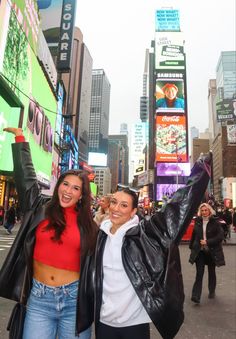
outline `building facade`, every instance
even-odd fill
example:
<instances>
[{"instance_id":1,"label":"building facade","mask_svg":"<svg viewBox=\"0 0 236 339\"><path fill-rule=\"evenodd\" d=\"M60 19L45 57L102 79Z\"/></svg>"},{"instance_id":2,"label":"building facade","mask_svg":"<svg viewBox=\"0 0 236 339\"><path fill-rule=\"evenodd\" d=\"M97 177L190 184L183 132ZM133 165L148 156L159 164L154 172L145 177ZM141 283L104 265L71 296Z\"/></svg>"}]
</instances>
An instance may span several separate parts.
<instances>
[{"instance_id":1,"label":"building facade","mask_svg":"<svg viewBox=\"0 0 236 339\"><path fill-rule=\"evenodd\" d=\"M89 151L92 152L104 153L107 154L108 150L108 137L109 119L110 97L110 83L103 69L94 69L92 72L92 78L91 101L90 111L89 130Z\"/></svg>"},{"instance_id":2,"label":"building facade","mask_svg":"<svg viewBox=\"0 0 236 339\"><path fill-rule=\"evenodd\" d=\"M108 157L108 167L112 168L112 162L117 160L113 159L112 161L109 159L113 158L112 154L111 153L111 149L110 145L113 144L117 144L119 149L119 150L118 154L119 158L117 158L119 165L119 169L118 174L119 172L118 179L116 186L119 183L126 185L128 185L129 179L129 152L128 141L128 137L127 135L123 135L119 134L121 135L109 135L108 138L108 150L109 148ZM114 182L112 186L114 188L115 184ZM113 174L112 169L111 172Z\"/></svg>"},{"instance_id":3,"label":"building facade","mask_svg":"<svg viewBox=\"0 0 236 339\"><path fill-rule=\"evenodd\" d=\"M94 179L94 183L97 185L98 189L98 195L101 196L109 194L111 191L111 173L109 168L107 167L95 167L94 170L95 177Z\"/></svg>"},{"instance_id":4,"label":"building facade","mask_svg":"<svg viewBox=\"0 0 236 339\"><path fill-rule=\"evenodd\" d=\"M231 104L236 93L236 51L222 51L216 69L216 82L210 88L213 93L215 103L210 114L211 121L210 126L214 126L210 147L213 151L213 192L216 200L221 202L230 201L235 208L236 199L232 194L236 179L236 141L235 137L236 129L236 120L229 108L232 110ZM213 100L211 96L208 95L209 103Z\"/></svg>"}]
</instances>

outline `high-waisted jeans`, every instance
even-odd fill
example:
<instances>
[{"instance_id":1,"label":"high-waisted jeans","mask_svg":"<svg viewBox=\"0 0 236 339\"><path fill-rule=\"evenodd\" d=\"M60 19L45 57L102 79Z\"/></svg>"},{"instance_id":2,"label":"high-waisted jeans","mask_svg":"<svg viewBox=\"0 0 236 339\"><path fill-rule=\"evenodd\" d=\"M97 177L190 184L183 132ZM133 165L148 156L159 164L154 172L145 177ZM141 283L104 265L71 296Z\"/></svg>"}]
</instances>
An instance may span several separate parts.
<instances>
[{"instance_id":1,"label":"high-waisted jeans","mask_svg":"<svg viewBox=\"0 0 236 339\"><path fill-rule=\"evenodd\" d=\"M77 338L82 339L91 339L91 328L90 328L83 332L78 336L75 335L76 311L78 288L79 281L57 287L45 285L33 279L33 284L27 306L27 310L24 327L23 339L73 339Z\"/></svg>"}]
</instances>

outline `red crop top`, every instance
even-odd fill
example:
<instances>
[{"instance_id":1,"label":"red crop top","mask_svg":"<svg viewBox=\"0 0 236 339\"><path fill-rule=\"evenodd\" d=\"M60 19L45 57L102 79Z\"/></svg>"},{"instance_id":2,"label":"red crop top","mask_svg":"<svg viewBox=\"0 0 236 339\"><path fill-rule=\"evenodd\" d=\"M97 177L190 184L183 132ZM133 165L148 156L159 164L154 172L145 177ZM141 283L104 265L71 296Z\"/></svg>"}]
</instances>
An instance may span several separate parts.
<instances>
[{"instance_id":1,"label":"red crop top","mask_svg":"<svg viewBox=\"0 0 236 339\"><path fill-rule=\"evenodd\" d=\"M61 242L56 242L50 239L54 234L54 230L45 231L44 230L48 223L47 219L42 221L38 226L36 230L36 242L35 244L33 258L41 263L61 269L78 272L80 271L80 234L79 229L77 225L77 213L75 210L75 206L68 208L64 209L64 214L66 223L66 227L61 237ZM22 135L15 137L15 143L25 142L25 137Z\"/></svg>"},{"instance_id":2,"label":"red crop top","mask_svg":"<svg viewBox=\"0 0 236 339\"><path fill-rule=\"evenodd\" d=\"M50 239L54 234L54 230L45 231L44 228L48 224L48 220L43 220L38 226L36 230L36 242L35 244L33 258L41 263L61 269L78 272L80 271L80 233L77 224L77 213L73 207L68 208L64 209L65 220L66 222L66 227L61 237L61 242L56 242Z\"/></svg>"}]
</instances>

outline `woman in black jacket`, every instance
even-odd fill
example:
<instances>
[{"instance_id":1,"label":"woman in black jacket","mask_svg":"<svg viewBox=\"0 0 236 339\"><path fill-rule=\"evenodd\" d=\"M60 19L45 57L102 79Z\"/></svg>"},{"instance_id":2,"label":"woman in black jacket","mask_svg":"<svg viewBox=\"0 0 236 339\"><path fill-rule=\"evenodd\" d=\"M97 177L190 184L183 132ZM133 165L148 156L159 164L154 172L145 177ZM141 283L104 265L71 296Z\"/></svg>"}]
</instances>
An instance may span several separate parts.
<instances>
[{"instance_id":1,"label":"woman in black jacket","mask_svg":"<svg viewBox=\"0 0 236 339\"><path fill-rule=\"evenodd\" d=\"M199 205L209 182L211 155L199 158L193 168L188 183L184 188L179 189L163 207L148 220L139 220L136 214L138 200L136 193L127 188L112 195L110 202L110 218L102 223L100 227L97 242L95 260L95 323L96 339L150 339L149 322L153 322L163 338L169 339L175 336L183 322L184 316L183 310L184 294L180 259L178 245L198 206Z\"/></svg>"},{"instance_id":2,"label":"woman in black jacket","mask_svg":"<svg viewBox=\"0 0 236 339\"><path fill-rule=\"evenodd\" d=\"M90 263L95 245L97 233L97 227L92 218L90 206L91 198L90 187L87 173L79 170L70 170L61 174L55 187L52 198L41 195L36 175L32 162L29 144L25 141L20 128L8 128L3 129L15 135L16 143L12 144L15 181L20 204L24 215L20 229L0 271L0 296L11 300L28 302L23 334L23 339L47 339L74 338L87 339L91 338L91 325L93 321L93 299L88 297L92 280L87 278L86 289L80 295L80 304L87 313L86 319L80 316L80 309L78 305L78 291L81 281L83 285L84 270L88 278Z\"/></svg>"},{"instance_id":3,"label":"woman in black jacket","mask_svg":"<svg viewBox=\"0 0 236 339\"><path fill-rule=\"evenodd\" d=\"M222 242L224 238L223 229L219 222L217 217L215 217L215 212L209 204L204 203L200 205L198 212L198 216L195 221L195 224L189 247L191 250L189 261L192 265L195 261L196 267L196 276L192 291L192 295L191 300L195 303L200 303L200 301L202 290L202 282L204 273L205 265L208 265L208 285L209 293L208 298L215 298L216 278L215 267L225 265L224 255L222 246Z\"/></svg>"}]
</instances>

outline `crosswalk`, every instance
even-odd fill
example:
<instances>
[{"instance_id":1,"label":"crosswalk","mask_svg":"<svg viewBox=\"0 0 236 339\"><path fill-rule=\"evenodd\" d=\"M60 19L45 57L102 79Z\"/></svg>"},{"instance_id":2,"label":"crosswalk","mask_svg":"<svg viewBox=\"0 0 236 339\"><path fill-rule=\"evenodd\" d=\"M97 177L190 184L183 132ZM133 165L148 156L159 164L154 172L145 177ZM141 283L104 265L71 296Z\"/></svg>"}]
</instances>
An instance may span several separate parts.
<instances>
[{"instance_id":1,"label":"crosswalk","mask_svg":"<svg viewBox=\"0 0 236 339\"><path fill-rule=\"evenodd\" d=\"M4 232L0 232L0 251L8 250L12 245L13 242L15 238L15 235L8 235Z\"/></svg>"}]
</instances>

